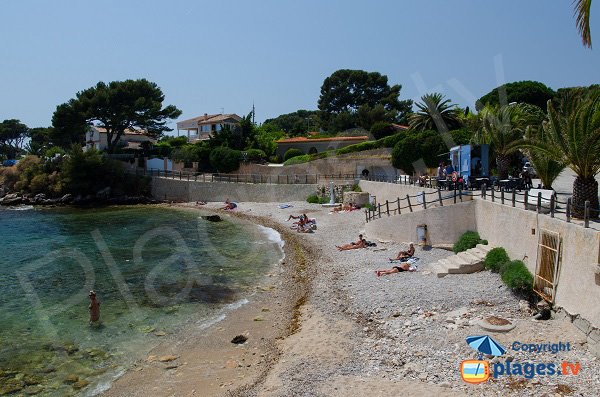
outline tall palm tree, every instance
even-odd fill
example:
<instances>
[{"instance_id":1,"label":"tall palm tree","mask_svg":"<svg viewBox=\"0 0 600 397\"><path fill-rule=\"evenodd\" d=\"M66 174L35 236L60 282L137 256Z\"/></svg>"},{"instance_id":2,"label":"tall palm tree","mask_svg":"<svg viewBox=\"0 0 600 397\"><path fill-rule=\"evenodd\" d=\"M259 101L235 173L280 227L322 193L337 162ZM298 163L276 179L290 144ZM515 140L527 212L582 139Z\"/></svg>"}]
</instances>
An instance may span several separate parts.
<instances>
[{"instance_id":1,"label":"tall palm tree","mask_svg":"<svg viewBox=\"0 0 600 397\"><path fill-rule=\"evenodd\" d=\"M591 6L592 0L573 0L574 8L574 12L576 19L576 24L579 32L582 38L583 45L587 47L592 48L592 43L590 25L590 20Z\"/></svg>"},{"instance_id":2,"label":"tall palm tree","mask_svg":"<svg viewBox=\"0 0 600 397\"><path fill-rule=\"evenodd\" d=\"M544 126L545 130L549 135L551 144L546 151L554 160L568 164L577 175L573 184L573 193L572 197L573 209L573 215L577 217L584 217L584 201L589 201L592 209L591 216L597 218L599 205L598 194L598 183L594 177L600 172L600 92L596 91L585 95L574 95L563 101L562 106L557 107L549 100L548 105L548 121ZM544 145L540 145L543 151Z\"/></svg>"},{"instance_id":3,"label":"tall palm tree","mask_svg":"<svg viewBox=\"0 0 600 397\"><path fill-rule=\"evenodd\" d=\"M435 130L439 132L446 132L460 126L459 115L460 111L456 105L453 105L449 99L445 99L441 93L425 94L421 98L421 102L416 103L418 110L409 117L409 124L412 129L420 131L429 130Z\"/></svg>"},{"instance_id":4,"label":"tall palm tree","mask_svg":"<svg viewBox=\"0 0 600 397\"><path fill-rule=\"evenodd\" d=\"M515 105L506 105L499 107L486 106L480 113L481 117L481 129L475 137L477 143L486 143L490 145L496 157L496 163L500 179L507 179L511 160L510 155L518 151L525 142L524 137L527 126L539 124L543 118L543 111L534 105L522 104Z\"/></svg>"}]
</instances>

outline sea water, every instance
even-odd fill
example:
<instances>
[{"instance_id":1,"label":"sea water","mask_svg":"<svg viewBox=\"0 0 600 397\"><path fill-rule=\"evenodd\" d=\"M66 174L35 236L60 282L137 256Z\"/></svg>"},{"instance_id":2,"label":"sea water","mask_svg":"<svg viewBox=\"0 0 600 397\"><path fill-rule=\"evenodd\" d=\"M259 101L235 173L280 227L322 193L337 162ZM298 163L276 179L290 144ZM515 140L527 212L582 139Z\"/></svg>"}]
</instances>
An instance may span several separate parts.
<instances>
[{"instance_id":1,"label":"sea water","mask_svg":"<svg viewBox=\"0 0 600 397\"><path fill-rule=\"evenodd\" d=\"M122 373L136 360L143 358L152 347L174 335L184 327L192 326L200 330L223 318L228 312L244 304L268 269L282 258L282 243L276 231L250 224L230 221L210 222L202 219L197 212L153 206L136 206L95 209L38 209L31 206L0 210L0 395L25 393L54 396L89 395L107 385L116 376ZM101 322L89 325L89 290L95 290L101 305Z\"/></svg>"}]
</instances>

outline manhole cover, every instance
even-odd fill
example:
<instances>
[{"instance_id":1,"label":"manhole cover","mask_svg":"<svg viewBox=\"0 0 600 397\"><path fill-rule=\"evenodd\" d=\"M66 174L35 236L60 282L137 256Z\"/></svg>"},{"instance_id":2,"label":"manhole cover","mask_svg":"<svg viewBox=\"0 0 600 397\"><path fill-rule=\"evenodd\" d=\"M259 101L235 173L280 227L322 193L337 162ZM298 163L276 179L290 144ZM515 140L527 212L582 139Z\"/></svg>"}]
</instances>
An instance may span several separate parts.
<instances>
[{"instance_id":1,"label":"manhole cover","mask_svg":"<svg viewBox=\"0 0 600 397\"><path fill-rule=\"evenodd\" d=\"M489 316L484 320L490 324L500 326L507 325L511 324L511 322L505 319L494 316Z\"/></svg>"}]
</instances>

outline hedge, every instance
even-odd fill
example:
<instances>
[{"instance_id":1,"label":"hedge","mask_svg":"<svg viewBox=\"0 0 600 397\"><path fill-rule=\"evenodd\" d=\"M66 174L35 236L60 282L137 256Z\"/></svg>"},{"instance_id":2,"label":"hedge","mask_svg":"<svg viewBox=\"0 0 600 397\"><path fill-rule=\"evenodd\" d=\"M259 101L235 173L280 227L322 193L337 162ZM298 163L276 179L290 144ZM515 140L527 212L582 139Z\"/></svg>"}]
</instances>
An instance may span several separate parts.
<instances>
[{"instance_id":1,"label":"hedge","mask_svg":"<svg viewBox=\"0 0 600 397\"><path fill-rule=\"evenodd\" d=\"M304 154L300 149L292 148L291 148L287 150L284 155L284 160L286 161L293 157L300 156Z\"/></svg>"},{"instance_id":2,"label":"hedge","mask_svg":"<svg viewBox=\"0 0 600 397\"><path fill-rule=\"evenodd\" d=\"M467 231L462 235L454 245L453 248L454 253L458 253L473 248L478 244L482 242L478 233L473 231Z\"/></svg>"},{"instance_id":3,"label":"hedge","mask_svg":"<svg viewBox=\"0 0 600 397\"><path fill-rule=\"evenodd\" d=\"M533 283L533 277L523 262L519 260L515 260L510 262L503 267L501 277L503 282L510 288L518 292L527 293L531 292Z\"/></svg>"},{"instance_id":4,"label":"hedge","mask_svg":"<svg viewBox=\"0 0 600 397\"><path fill-rule=\"evenodd\" d=\"M484 263L485 268L495 273L499 273L501 269L502 264L503 264L511 261L505 249L501 247L496 247L498 248L494 248L488 252L485 258Z\"/></svg>"}]
</instances>

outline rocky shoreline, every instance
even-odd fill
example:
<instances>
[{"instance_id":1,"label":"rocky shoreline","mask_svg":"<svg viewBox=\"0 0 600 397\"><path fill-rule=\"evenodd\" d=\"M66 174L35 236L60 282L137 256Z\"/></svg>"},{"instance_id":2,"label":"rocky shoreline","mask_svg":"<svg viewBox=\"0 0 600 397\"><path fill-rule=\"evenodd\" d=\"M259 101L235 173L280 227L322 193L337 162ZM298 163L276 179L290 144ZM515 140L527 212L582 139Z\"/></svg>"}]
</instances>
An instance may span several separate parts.
<instances>
[{"instance_id":1,"label":"rocky shoreline","mask_svg":"<svg viewBox=\"0 0 600 397\"><path fill-rule=\"evenodd\" d=\"M48 198L45 194L41 193L33 196L29 195L20 195L16 193L8 193L10 194L0 195L0 205L5 206L30 205L49 206L64 206L68 205L81 206L108 205L122 205L145 204L157 204L161 202L152 198L144 196L118 196L114 197L101 195L74 196L70 194L66 194L59 198Z\"/></svg>"}]
</instances>

